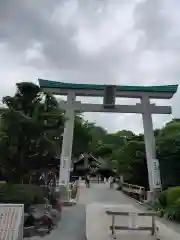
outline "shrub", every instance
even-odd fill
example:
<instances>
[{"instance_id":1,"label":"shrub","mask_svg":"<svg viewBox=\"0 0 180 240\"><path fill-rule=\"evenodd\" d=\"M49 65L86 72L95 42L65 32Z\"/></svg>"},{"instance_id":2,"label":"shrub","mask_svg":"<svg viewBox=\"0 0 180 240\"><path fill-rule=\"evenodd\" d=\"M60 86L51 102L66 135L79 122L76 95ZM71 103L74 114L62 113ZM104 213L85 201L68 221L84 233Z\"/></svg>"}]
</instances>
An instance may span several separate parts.
<instances>
[{"instance_id":1,"label":"shrub","mask_svg":"<svg viewBox=\"0 0 180 240\"><path fill-rule=\"evenodd\" d=\"M159 204L161 207L162 208L166 208L167 204L167 190L164 191L160 193L158 198Z\"/></svg>"},{"instance_id":2,"label":"shrub","mask_svg":"<svg viewBox=\"0 0 180 240\"><path fill-rule=\"evenodd\" d=\"M28 195L32 195L32 199L33 197L32 202L34 204L43 204L44 202L44 197L48 196L47 195L47 193L45 189L43 189L37 185L35 185L27 184L25 188L27 189L25 191L29 192L28 193Z\"/></svg>"},{"instance_id":3,"label":"shrub","mask_svg":"<svg viewBox=\"0 0 180 240\"><path fill-rule=\"evenodd\" d=\"M44 191L40 187L36 185L26 184L2 184L0 188L0 202L3 203L17 203L29 205L34 204L40 204L44 203L44 199L45 195Z\"/></svg>"},{"instance_id":4,"label":"shrub","mask_svg":"<svg viewBox=\"0 0 180 240\"><path fill-rule=\"evenodd\" d=\"M166 195L167 205L168 207L173 205L178 201L176 200L180 199L180 188L178 185L177 187L173 187L166 190L165 193L166 191Z\"/></svg>"},{"instance_id":5,"label":"shrub","mask_svg":"<svg viewBox=\"0 0 180 240\"><path fill-rule=\"evenodd\" d=\"M180 198L172 205L171 205L168 207L167 208L165 212L165 216L170 220L172 220L180 222Z\"/></svg>"},{"instance_id":6,"label":"shrub","mask_svg":"<svg viewBox=\"0 0 180 240\"><path fill-rule=\"evenodd\" d=\"M160 216L164 216L170 220L172 220L180 222L180 188L179 186L177 187L173 187L166 190L160 193L159 197L157 198L153 204L153 208L157 211L158 211Z\"/></svg>"}]
</instances>

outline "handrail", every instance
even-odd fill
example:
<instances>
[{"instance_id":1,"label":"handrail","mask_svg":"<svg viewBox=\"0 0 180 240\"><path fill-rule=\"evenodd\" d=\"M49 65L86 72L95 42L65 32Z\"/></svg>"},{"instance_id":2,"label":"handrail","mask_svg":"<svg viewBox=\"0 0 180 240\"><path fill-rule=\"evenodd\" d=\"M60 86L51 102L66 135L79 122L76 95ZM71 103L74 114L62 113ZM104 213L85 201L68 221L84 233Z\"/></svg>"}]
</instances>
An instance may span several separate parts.
<instances>
[{"instance_id":1,"label":"handrail","mask_svg":"<svg viewBox=\"0 0 180 240\"><path fill-rule=\"evenodd\" d=\"M130 194L134 194L138 195L139 201L142 202L145 200L146 196L146 194L145 187L131 184L127 183L123 182L125 183L122 183L122 191L123 191L128 194L128 193Z\"/></svg>"},{"instance_id":2,"label":"handrail","mask_svg":"<svg viewBox=\"0 0 180 240\"><path fill-rule=\"evenodd\" d=\"M140 188L145 188L143 186L135 185L127 183L124 182L123 185L126 186L131 186L131 188L135 188L139 189Z\"/></svg>"}]
</instances>

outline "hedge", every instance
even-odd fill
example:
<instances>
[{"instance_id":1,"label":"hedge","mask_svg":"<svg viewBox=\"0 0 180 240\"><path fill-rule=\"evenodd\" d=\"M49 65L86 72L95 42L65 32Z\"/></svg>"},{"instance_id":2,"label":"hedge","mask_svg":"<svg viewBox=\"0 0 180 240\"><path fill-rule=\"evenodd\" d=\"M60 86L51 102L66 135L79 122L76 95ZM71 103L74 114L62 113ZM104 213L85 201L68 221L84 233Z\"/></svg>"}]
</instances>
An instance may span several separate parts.
<instances>
[{"instance_id":1,"label":"hedge","mask_svg":"<svg viewBox=\"0 0 180 240\"><path fill-rule=\"evenodd\" d=\"M179 186L177 187L173 187L168 189L167 192L166 197L167 201L167 205L169 206L175 204L176 202L180 197L180 188Z\"/></svg>"},{"instance_id":2,"label":"hedge","mask_svg":"<svg viewBox=\"0 0 180 240\"><path fill-rule=\"evenodd\" d=\"M10 184L6 183L8 184L1 184L0 187L0 203L17 203L29 205L38 204L43 204L44 202L44 197L45 197L47 193L40 187L36 185L26 184Z\"/></svg>"},{"instance_id":3,"label":"hedge","mask_svg":"<svg viewBox=\"0 0 180 240\"><path fill-rule=\"evenodd\" d=\"M161 192L158 198L154 203L154 207L160 214L160 216L164 216L169 219L172 220L180 222L180 188L178 185L177 187L173 187Z\"/></svg>"}]
</instances>

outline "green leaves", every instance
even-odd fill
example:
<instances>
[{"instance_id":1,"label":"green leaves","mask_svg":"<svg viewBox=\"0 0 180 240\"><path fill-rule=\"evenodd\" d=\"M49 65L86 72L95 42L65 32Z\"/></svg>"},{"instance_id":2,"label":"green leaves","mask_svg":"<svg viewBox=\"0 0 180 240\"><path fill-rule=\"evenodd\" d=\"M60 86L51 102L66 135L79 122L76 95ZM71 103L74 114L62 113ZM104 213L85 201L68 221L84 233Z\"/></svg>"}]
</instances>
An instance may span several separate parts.
<instances>
[{"instance_id":1,"label":"green leaves","mask_svg":"<svg viewBox=\"0 0 180 240\"><path fill-rule=\"evenodd\" d=\"M180 184L180 162L179 158L180 152L180 121L177 119L175 119L170 122L161 130L159 132L156 143L157 145L157 154L158 158L160 161L160 168L162 181L163 185L165 188L169 186L175 186Z\"/></svg>"},{"instance_id":2,"label":"green leaves","mask_svg":"<svg viewBox=\"0 0 180 240\"><path fill-rule=\"evenodd\" d=\"M174 188L170 188L160 193L159 197L156 199L153 205L153 208L157 211L159 212L161 217L165 216L167 219L176 221L180 222L180 187L172 187Z\"/></svg>"},{"instance_id":3,"label":"green leaves","mask_svg":"<svg viewBox=\"0 0 180 240\"><path fill-rule=\"evenodd\" d=\"M73 143L73 155L77 157L82 153L85 153L91 151L91 147L92 137L90 130L91 132L91 126L89 126L88 122L84 121L83 120L83 119L78 116L77 116L75 120L74 136Z\"/></svg>"},{"instance_id":4,"label":"green leaves","mask_svg":"<svg viewBox=\"0 0 180 240\"><path fill-rule=\"evenodd\" d=\"M59 109L57 99L50 94L41 92L39 86L32 83L23 82L17 84L17 90L14 96L7 96L3 98L3 102L7 107L2 115L0 130L0 165L9 171L9 177L18 181L29 171L36 167L47 166L48 161L51 161L56 155L60 155L61 151L62 136L63 132L65 119L63 111ZM115 168L118 176L123 174L125 179L134 184L148 186L148 176L147 171L144 138L143 134L136 135L130 131L124 129L115 133L108 133L105 129L87 121L84 121L81 114L77 114L75 118L75 123L73 145L73 155L77 157L82 153L91 153L96 157L101 157L109 168ZM157 156L160 161L160 167L163 185L168 186L175 184L180 184L180 163L179 159L180 153L180 119L174 119L163 128L154 130L154 133L156 138Z\"/></svg>"},{"instance_id":5,"label":"green leaves","mask_svg":"<svg viewBox=\"0 0 180 240\"><path fill-rule=\"evenodd\" d=\"M61 135L63 131L64 117L62 111L58 108L58 104L55 98L49 94L42 94L39 87L32 83L19 83L17 86L17 91L13 97L8 96L3 98L3 102L8 106L7 110L3 113L1 123L0 146L1 151L0 156L1 162L5 168L9 169L11 168L16 170L14 172L10 171L10 177L14 181L20 181L24 175L33 168L33 162L39 159L53 158L56 154L59 147L55 137Z\"/></svg>"}]
</instances>

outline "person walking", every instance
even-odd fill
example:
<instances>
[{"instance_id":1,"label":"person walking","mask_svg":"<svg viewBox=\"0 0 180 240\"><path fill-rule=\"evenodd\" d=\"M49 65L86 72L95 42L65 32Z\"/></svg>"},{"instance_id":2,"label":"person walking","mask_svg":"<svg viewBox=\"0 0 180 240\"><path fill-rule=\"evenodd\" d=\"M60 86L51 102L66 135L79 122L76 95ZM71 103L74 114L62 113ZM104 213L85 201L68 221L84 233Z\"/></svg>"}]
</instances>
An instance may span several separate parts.
<instances>
[{"instance_id":1,"label":"person walking","mask_svg":"<svg viewBox=\"0 0 180 240\"><path fill-rule=\"evenodd\" d=\"M109 179L110 189L114 188L113 187L113 179L110 175Z\"/></svg>"},{"instance_id":2,"label":"person walking","mask_svg":"<svg viewBox=\"0 0 180 240\"><path fill-rule=\"evenodd\" d=\"M86 188L89 188L90 186L90 179L88 174L87 176L86 174L85 179Z\"/></svg>"},{"instance_id":3,"label":"person walking","mask_svg":"<svg viewBox=\"0 0 180 240\"><path fill-rule=\"evenodd\" d=\"M39 182L40 186L44 186L45 184L45 173L42 173L39 178Z\"/></svg>"}]
</instances>

